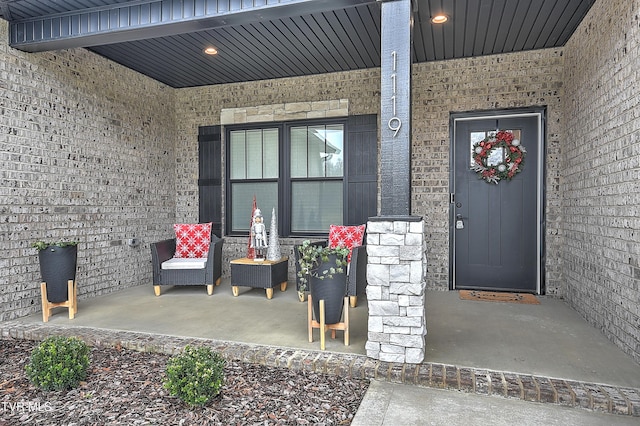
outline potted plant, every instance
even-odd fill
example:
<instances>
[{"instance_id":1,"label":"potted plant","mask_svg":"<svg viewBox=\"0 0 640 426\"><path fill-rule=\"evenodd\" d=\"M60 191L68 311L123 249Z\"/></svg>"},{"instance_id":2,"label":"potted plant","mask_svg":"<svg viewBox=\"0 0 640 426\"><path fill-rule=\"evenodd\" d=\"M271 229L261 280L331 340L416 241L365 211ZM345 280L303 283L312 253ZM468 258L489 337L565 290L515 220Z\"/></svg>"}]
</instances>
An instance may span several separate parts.
<instances>
[{"instance_id":1,"label":"potted plant","mask_svg":"<svg viewBox=\"0 0 640 426\"><path fill-rule=\"evenodd\" d=\"M41 285L43 309L43 320L47 322L51 307L61 306L68 307L70 317L72 319L77 309L75 301L76 299L76 290L75 286L77 259L77 242L73 241L63 241L51 242L37 241L31 245L38 250L39 261L42 283Z\"/></svg>"},{"instance_id":2,"label":"potted plant","mask_svg":"<svg viewBox=\"0 0 640 426\"><path fill-rule=\"evenodd\" d=\"M349 249L342 247L334 248L313 244L307 239L301 245L297 247L299 256L298 261L300 269L298 273L300 285L300 291L310 290L312 298L315 317L319 319L319 300L325 300L325 316L327 325L339 322L342 315L343 299L346 292L346 268Z\"/></svg>"}]
</instances>

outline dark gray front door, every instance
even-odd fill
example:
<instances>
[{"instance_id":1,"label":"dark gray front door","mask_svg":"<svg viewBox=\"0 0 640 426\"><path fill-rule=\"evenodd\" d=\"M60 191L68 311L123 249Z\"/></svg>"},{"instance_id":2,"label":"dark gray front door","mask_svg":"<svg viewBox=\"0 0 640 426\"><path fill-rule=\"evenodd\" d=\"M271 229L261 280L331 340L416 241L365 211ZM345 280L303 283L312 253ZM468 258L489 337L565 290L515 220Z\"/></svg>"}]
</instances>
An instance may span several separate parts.
<instances>
[{"instance_id":1,"label":"dark gray front door","mask_svg":"<svg viewBox=\"0 0 640 426\"><path fill-rule=\"evenodd\" d=\"M540 250L540 223L538 158L540 134L540 114L528 116L471 120L454 120L454 191L452 207L453 263L453 284L456 289L477 289L499 291L539 292ZM510 180L501 180L496 184L481 180L476 172L471 170L472 148L474 143L482 140L497 129L512 131L526 151L521 172L517 174Z\"/></svg>"}]
</instances>

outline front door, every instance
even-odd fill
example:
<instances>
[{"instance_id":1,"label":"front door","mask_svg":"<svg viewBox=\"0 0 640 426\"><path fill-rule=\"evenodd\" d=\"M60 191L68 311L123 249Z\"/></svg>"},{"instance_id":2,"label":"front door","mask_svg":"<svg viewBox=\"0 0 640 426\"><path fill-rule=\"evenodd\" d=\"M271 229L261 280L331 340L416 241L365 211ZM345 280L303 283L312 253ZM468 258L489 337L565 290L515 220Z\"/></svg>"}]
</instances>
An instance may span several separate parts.
<instances>
[{"instance_id":1,"label":"front door","mask_svg":"<svg viewBox=\"0 0 640 426\"><path fill-rule=\"evenodd\" d=\"M456 289L470 289L540 293L541 237L542 222L540 181L541 177L540 164L542 116L541 112L517 115L485 117L476 119L464 118L453 118L454 133L453 160L454 164L451 212L451 229L453 245L452 287ZM497 129L511 132L526 151L519 172L510 179L504 178L494 183L479 178L481 172L471 170L473 145L496 133ZM491 153L489 149L486 156L490 164L497 165L503 161L504 155L501 151Z\"/></svg>"}]
</instances>

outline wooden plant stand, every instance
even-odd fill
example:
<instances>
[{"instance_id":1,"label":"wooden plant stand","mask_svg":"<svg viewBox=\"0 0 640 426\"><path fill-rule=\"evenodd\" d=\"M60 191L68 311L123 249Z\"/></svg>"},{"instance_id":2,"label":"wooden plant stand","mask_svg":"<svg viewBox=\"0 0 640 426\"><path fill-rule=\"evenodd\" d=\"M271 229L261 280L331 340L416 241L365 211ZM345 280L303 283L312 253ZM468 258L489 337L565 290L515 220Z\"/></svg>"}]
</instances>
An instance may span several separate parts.
<instances>
[{"instance_id":1,"label":"wooden plant stand","mask_svg":"<svg viewBox=\"0 0 640 426\"><path fill-rule=\"evenodd\" d=\"M56 307L68 307L69 319L74 319L75 313L77 313L77 286L75 280L68 280L67 287L67 292L68 296L66 301L54 303L48 301L47 294L46 282L41 282L41 290L42 308L43 322L48 322L48 320L51 315L51 310Z\"/></svg>"},{"instance_id":2,"label":"wooden plant stand","mask_svg":"<svg viewBox=\"0 0 640 426\"><path fill-rule=\"evenodd\" d=\"M344 330L344 343L347 347L349 343L349 298L344 296L343 318L343 322L332 324L325 324L325 307L323 299L319 300L319 307L320 315L319 322L313 319L313 304L311 294L309 294L307 299L308 305L308 330L309 342L313 342L313 329L318 328L320 331L320 336L321 350L325 350L325 332L330 329L332 339L336 339L336 330Z\"/></svg>"}]
</instances>

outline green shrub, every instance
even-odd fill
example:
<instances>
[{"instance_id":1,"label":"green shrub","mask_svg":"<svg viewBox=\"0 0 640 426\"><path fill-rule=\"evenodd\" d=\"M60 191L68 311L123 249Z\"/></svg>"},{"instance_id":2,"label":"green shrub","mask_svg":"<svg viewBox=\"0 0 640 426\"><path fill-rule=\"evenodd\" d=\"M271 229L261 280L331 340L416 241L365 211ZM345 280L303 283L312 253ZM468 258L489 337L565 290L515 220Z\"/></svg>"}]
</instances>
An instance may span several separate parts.
<instances>
[{"instance_id":1,"label":"green shrub","mask_svg":"<svg viewBox=\"0 0 640 426\"><path fill-rule=\"evenodd\" d=\"M191 407L205 405L210 399L219 394L224 382L224 372L225 360L217 353L212 352L210 348L202 347L195 348L187 345L182 353L169 359L166 370L166 379L164 385L169 391L171 395L178 397Z\"/></svg>"},{"instance_id":2,"label":"green shrub","mask_svg":"<svg viewBox=\"0 0 640 426\"><path fill-rule=\"evenodd\" d=\"M89 347L80 339L73 337L54 336L45 339L32 351L29 364L25 368L29 380L35 385L44 390L63 390L75 388L86 377L89 364Z\"/></svg>"}]
</instances>

